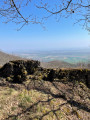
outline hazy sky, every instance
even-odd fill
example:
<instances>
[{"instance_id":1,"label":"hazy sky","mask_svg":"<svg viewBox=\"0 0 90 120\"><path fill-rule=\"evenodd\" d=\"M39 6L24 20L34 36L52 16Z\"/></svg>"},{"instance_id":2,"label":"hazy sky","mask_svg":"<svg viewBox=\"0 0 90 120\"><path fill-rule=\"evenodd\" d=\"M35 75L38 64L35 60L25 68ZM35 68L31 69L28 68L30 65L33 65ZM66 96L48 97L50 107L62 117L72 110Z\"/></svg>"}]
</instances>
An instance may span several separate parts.
<instances>
[{"instance_id":1,"label":"hazy sky","mask_svg":"<svg viewBox=\"0 0 90 120\"><path fill-rule=\"evenodd\" d=\"M55 22L57 21L53 18L52 17L48 19L45 23L46 30L45 30L39 25L29 24L31 25L26 26L19 31L15 30L19 27L13 23L3 24L3 19L0 19L0 49L4 51L8 51L23 50L53 50L73 48L85 48L83 47L89 48L90 46L90 34L87 33L89 32L85 30L78 24L73 25L75 21L73 20L72 15L70 18L64 19L66 18L61 18L59 22Z\"/></svg>"}]
</instances>

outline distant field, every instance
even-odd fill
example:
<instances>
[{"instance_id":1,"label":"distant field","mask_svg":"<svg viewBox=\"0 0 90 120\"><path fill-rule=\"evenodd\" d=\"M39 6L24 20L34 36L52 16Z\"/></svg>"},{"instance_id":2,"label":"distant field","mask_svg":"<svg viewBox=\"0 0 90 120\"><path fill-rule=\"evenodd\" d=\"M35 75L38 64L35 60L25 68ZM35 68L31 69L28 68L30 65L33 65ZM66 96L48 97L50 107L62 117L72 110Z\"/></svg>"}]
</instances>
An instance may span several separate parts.
<instances>
[{"instance_id":1,"label":"distant field","mask_svg":"<svg viewBox=\"0 0 90 120\"><path fill-rule=\"evenodd\" d=\"M42 62L46 62L55 61L57 60L67 62L71 64L79 63L82 62L86 63L90 62L90 49L86 49L82 50L63 50L59 51L61 50L53 51L31 51L27 52L29 51L25 52L24 51L20 52L16 52L16 55L19 55L20 57L32 59L38 60Z\"/></svg>"},{"instance_id":2,"label":"distant field","mask_svg":"<svg viewBox=\"0 0 90 120\"><path fill-rule=\"evenodd\" d=\"M89 62L90 64L90 51L88 50L86 51L38 51L26 52L20 51L22 52L14 52L13 55L8 54L0 51L0 66L1 66L10 61L14 60L29 59L37 60L41 61L41 66L47 68L88 68L87 65ZM83 65L81 64L84 63Z\"/></svg>"}]
</instances>

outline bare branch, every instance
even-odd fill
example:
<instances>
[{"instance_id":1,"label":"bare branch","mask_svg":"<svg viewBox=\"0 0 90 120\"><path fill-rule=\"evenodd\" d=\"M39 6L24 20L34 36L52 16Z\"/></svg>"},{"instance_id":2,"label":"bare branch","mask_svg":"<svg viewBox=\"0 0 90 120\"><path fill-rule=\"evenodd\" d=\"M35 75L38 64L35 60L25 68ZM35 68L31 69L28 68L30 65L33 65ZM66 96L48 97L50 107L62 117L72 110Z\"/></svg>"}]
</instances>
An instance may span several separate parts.
<instances>
[{"instance_id":1,"label":"bare branch","mask_svg":"<svg viewBox=\"0 0 90 120\"><path fill-rule=\"evenodd\" d=\"M15 0L11 0L13 4L13 5L18 13L23 19L27 24L28 22L22 15L16 6L15 2L13 1Z\"/></svg>"},{"instance_id":2,"label":"bare branch","mask_svg":"<svg viewBox=\"0 0 90 120\"><path fill-rule=\"evenodd\" d=\"M13 22L19 25L20 23L21 27L19 28L23 28L26 25L31 24L29 23L36 24L40 24L42 26L44 20L44 22L49 18L52 16L55 16L58 20L62 17L66 18L70 16L73 16L75 20L76 19L78 18L77 22L78 21L82 23L83 20L83 24L88 31L90 30L89 23L90 25L90 4L89 0L59 0L61 1L52 0L52 3L49 1L40 0L34 3L34 0L33 2L30 0L4 0L0 1L0 17L4 17L5 19L5 23L12 22ZM41 13L41 11L43 8L43 13Z\"/></svg>"},{"instance_id":3,"label":"bare branch","mask_svg":"<svg viewBox=\"0 0 90 120\"><path fill-rule=\"evenodd\" d=\"M67 5L67 6L62 9L58 10L60 11L53 12L47 9L46 6L46 5L41 7L36 5L36 7L41 9L42 8L46 10L48 12L52 14L57 14L63 11L68 9L69 6L72 1L73 0L70 0Z\"/></svg>"}]
</instances>

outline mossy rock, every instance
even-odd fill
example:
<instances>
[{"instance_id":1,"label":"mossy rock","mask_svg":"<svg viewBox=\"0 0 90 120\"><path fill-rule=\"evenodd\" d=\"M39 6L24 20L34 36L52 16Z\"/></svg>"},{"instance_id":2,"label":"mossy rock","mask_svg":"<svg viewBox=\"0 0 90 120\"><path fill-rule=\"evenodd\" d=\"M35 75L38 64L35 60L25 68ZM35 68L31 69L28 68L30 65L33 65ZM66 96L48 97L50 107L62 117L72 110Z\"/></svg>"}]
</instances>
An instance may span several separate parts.
<instances>
[{"instance_id":1,"label":"mossy rock","mask_svg":"<svg viewBox=\"0 0 90 120\"><path fill-rule=\"evenodd\" d=\"M40 64L40 62L38 61L30 60L24 61L26 60L17 60L15 61L10 61L10 62L5 64L0 70L0 76L3 77L7 78L8 77L13 76L13 82L20 83L21 81L21 83L26 80L27 75L29 74L33 74L38 68Z\"/></svg>"}]
</instances>

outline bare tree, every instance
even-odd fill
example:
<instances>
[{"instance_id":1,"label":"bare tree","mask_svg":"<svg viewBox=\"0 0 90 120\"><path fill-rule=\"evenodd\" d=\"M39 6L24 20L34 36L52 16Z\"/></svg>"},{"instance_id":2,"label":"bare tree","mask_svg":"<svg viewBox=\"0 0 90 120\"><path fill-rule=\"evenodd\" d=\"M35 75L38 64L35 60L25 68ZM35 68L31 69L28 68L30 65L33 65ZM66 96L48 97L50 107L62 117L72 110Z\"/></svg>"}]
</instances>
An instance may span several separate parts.
<instances>
[{"instance_id":1,"label":"bare tree","mask_svg":"<svg viewBox=\"0 0 90 120\"><path fill-rule=\"evenodd\" d=\"M35 14L35 17L33 13L33 16L31 10L30 12L31 8L30 9L31 5L31 0L4 0L0 1L0 17L4 18L4 23L13 22L18 25L18 24L22 26L17 30L19 30L26 25L31 24L29 23L36 24L41 24L41 21L36 18L37 17Z\"/></svg>"},{"instance_id":2,"label":"bare tree","mask_svg":"<svg viewBox=\"0 0 90 120\"><path fill-rule=\"evenodd\" d=\"M72 16L76 21L76 23L78 23L80 22L84 27L86 29L89 31L90 31L90 0L54 0L50 1L46 0L37 0L39 1L31 0L2 0L0 3L0 16L5 18L6 22L7 23L11 21L16 23L17 24L21 24L21 28L20 29L25 25L32 23L33 24L38 24L43 25L43 22L48 19L48 18L52 16L56 16L56 17L59 21L61 17L65 17L66 18Z\"/></svg>"}]
</instances>

